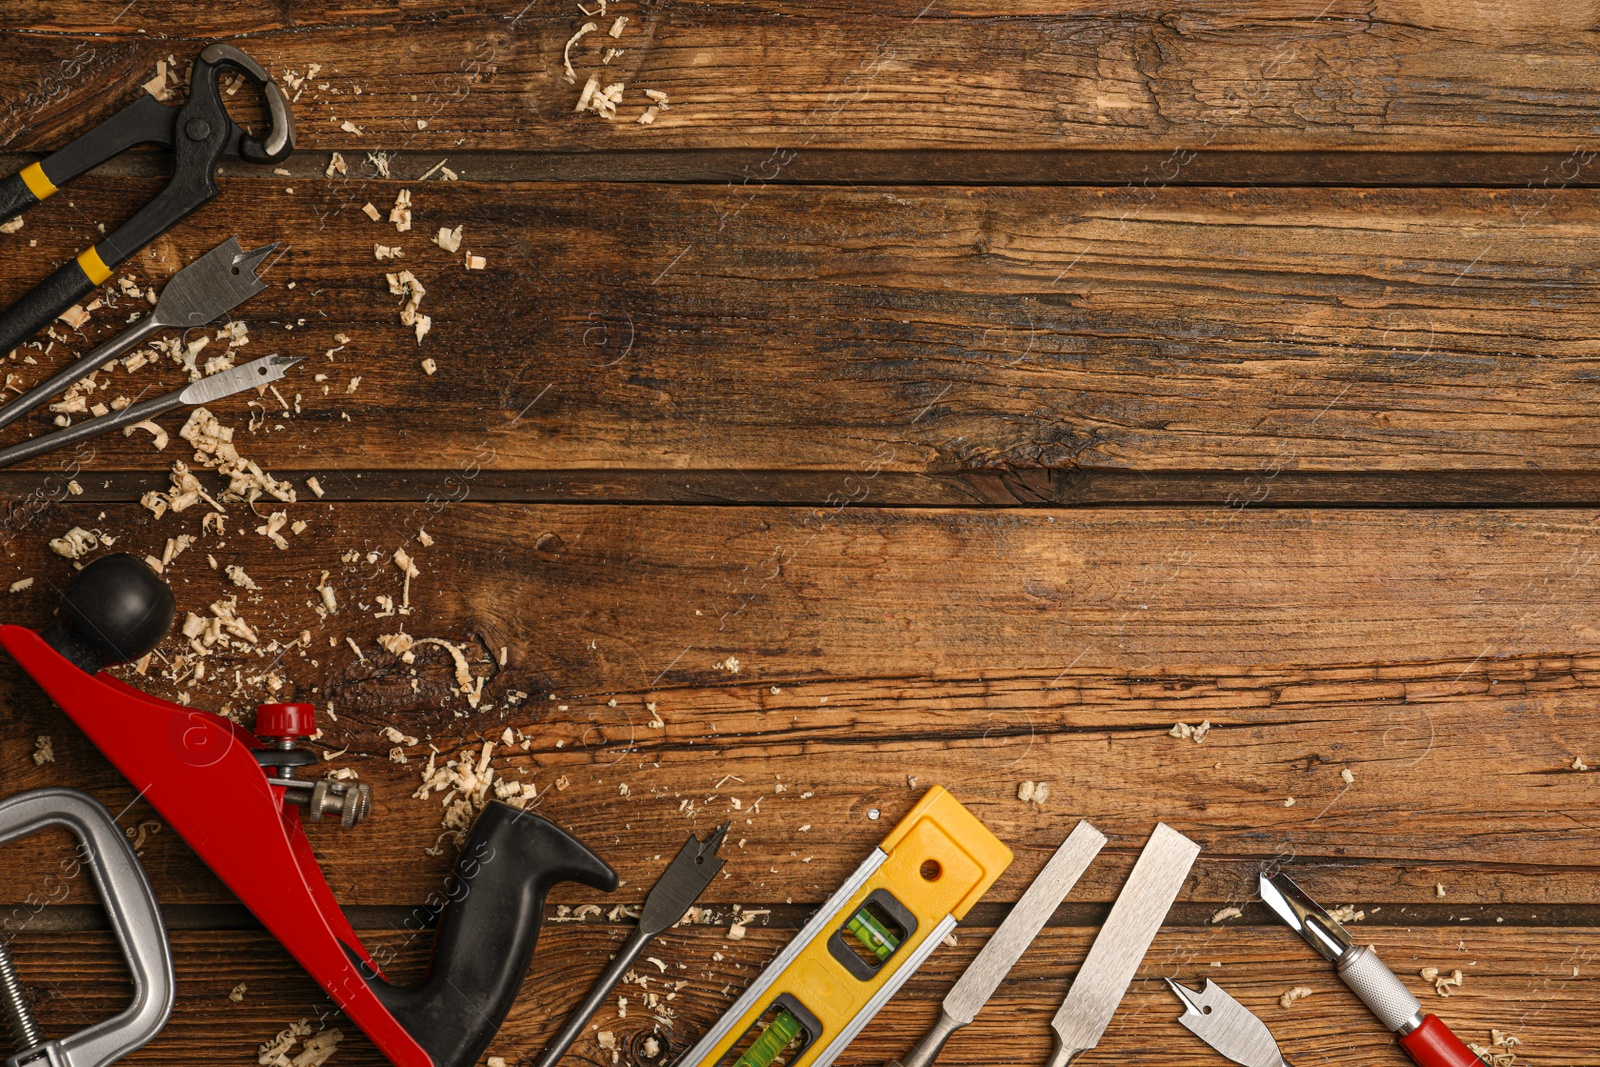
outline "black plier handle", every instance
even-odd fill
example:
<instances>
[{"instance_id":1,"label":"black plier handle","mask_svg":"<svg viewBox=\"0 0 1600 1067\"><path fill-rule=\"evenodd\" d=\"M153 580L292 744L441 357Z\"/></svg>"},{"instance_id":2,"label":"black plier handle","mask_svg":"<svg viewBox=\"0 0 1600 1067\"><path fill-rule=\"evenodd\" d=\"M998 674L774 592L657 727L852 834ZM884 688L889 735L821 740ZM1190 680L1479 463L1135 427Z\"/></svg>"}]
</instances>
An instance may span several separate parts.
<instances>
[{"instance_id":1,"label":"black plier handle","mask_svg":"<svg viewBox=\"0 0 1600 1067\"><path fill-rule=\"evenodd\" d=\"M189 98L181 108L166 107L147 94L53 154L0 181L0 221L21 213L56 192L59 187L133 145L156 142L174 150L174 169L170 181L160 193L104 239L66 263L0 315L0 356L26 340L110 277L113 269L218 194L213 172L224 155L259 164L277 163L291 154L295 127L287 98L262 67L234 45L217 42L203 49L194 65ZM264 90L270 123L265 139L256 139L232 121L223 105L219 78L229 70Z\"/></svg>"}]
</instances>

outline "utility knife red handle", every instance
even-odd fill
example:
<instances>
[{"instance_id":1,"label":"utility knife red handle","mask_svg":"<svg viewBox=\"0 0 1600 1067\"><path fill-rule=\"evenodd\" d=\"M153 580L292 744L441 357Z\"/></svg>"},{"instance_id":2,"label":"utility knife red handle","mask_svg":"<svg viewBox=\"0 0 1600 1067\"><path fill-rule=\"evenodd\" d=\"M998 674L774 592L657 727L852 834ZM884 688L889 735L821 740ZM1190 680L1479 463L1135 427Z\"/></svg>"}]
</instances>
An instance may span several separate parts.
<instances>
[{"instance_id":1,"label":"utility knife red handle","mask_svg":"<svg viewBox=\"0 0 1600 1067\"><path fill-rule=\"evenodd\" d=\"M1415 1029L1399 1038L1400 1046L1418 1067L1483 1067L1483 1060L1475 1054L1435 1015L1427 1014Z\"/></svg>"}]
</instances>

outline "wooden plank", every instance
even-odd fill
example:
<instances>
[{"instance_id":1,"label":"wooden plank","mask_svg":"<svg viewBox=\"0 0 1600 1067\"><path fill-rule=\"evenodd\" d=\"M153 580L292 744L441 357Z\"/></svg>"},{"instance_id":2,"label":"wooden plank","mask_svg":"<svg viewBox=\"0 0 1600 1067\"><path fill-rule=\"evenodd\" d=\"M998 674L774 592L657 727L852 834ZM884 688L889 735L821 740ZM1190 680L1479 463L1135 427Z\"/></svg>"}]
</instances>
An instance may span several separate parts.
<instances>
[{"instance_id":1,"label":"wooden plank","mask_svg":"<svg viewBox=\"0 0 1600 1067\"><path fill-rule=\"evenodd\" d=\"M447 859L422 854L439 837L440 799L408 800L429 741L450 755L516 727L529 744L498 746L498 772L542 790L541 810L594 844L641 894L681 835L734 819L740 881L716 887L713 900L815 903L825 897L930 783L948 784L1008 841L1041 857L1079 816L1103 826L1126 859L1160 818L1205 844L1197 900L1245 899L1258 865L1290 850L1348 898L1385 906L1436 904L1435 883L1447 884L1449 906L1599 904L1587 855L1589 778L1572 765L1595 757L1593 630L1592 512L1208 512L1147 510L1086 513L486 506L466 502L425 514L403 505L293 505L311 525L285 553L249 531L202 538L167 569L182 614L232 594L264 643L311 631L310 649L213 655L199 684L135 678L154 693L243 712L268 695L268 664L290 695L336 706L323 742L376 789L378 815L352 832L316 831L343 900L356 905L409 905L445 875ZM0 744L15 787L91 782L115 811L134 797L66 720L8 667L13 726ZM62 505L49 529L81 525L122 531L116 548L146 553L201 525L194 510L156 521L128 506ZM32 535L11 542L16 575L36 575L35 588L12 596L11 620L43 626L66 568ZM227 899L168 833L145 845L152 876L170 904ZM401 631L457 643L484 682L484 707L473 715L443 649L422 647L412 668L377 647L376 636ZM409 542L422 573L412 581L413 615L374 619L378 595L400 597L403 582L388 557L421 524L436 543ZM422 739L405 767L387 761L389 725ZM1041 813L1015 799L1019 781L1048 781L1055 797ZM319 620L315 587L327 569L341 613ZM1214 724L1202 745L1168 736L1174 722ZM241 591L207 563L243 566L260 591ZM46 850L0 859L12 871L46 870ZM1110 900L1117 868L1108 866L1081 899ZM53 737L56 763L36 767L29 758L38 734ZM125 825L152 817L135 806Z\"/></svg>"},{"instance_id":2,"label":"wooden plank","mask_svg":"<svg viewBox=\"0 0 1600 1067\"><path fill-rule=\"evenodd\" d=\"M249 453L268 468L726 471L837 471L839 499L868 491L871 472L938 475L1025 470L1245 471L1241 501L1269 499L1279 472L1507 471L1544 485L1544 470L1593 471L1600 426L1589 342L1599 308L1586 235L1600 220L1600 193L1483 190L760 189L431 184L415 188L415 229L403 235L360 214L367 200L392 203L394 182L230 183L225 199L140 258L140 276L159 279L238 228L246 245L282 238L290 248L267 275L275 287L244 308L255 354L279 349L311 356L280 388L304 410L249 438ZM9 261L0 289L8 301L152 188L146 180L106 179L39 209L10 241L39 240L38 256ZM433 328L421 346L402 324L371 244L398 240L425 286ZM140 436L96 441L92 469L152 469L171 463ZM20 387L126 319L127 299L101 313L92 334L15 373ZM440 226L457 226L494 269L476 273L429 241ZM172 366L118 379L117 392L175 381ZM45 411L22 421L31 434L51 427ZM1071 498L1039 474L1043 499ZM239 420L243 398L220 405Z\"/></svg>"},{"instance_id":3,"label":"wooden plank","mask_svg":"<svg viewBox=\"0 0 1600 1067\"><path fill-rule=\"evenodd\" d=\"M577 10L548 11L515 1L490 5L414 4L403 13L337 4L208 7L197 3L115 14L94 5L8 5L3 26L12 31L0 97L12 101L0 146L18 151L57 143L102 113L108 85L130 94L168 54L193 55L199 38L233 36L275 74L322 64L296 108L307 148L547 149L717 147L1031 149L1266 149L1531 150L1567 154L1589 143L1596 100L1583 18L1525 0L1480 7L1410 1L1282 0L1243 11L1219 2L1188 5L1179 15L1140 1L1121 5L990 3L931 9L916 1L874 7L805 4L617 5L633 22L615 43L600 30L573 50L583 76L570 85L562 74L563 46L585 20ZM571 112L591 69L630 86L617 122ZM669 91L674 106L651 126L637 125L646 86ZM599 62L605 46L628 50L608 67ZM176 25L193 38L168 37Z\"/></svg>"},{"instance_id":4,"label":"wooden plank","mask_svg":"<svg viewBox=\"0 0 1600 1067\"><path fill-rule=\"evenodd\" d=\"M1219 508L1396 507L1592 507L1600 505L1600 471L1316 472L1201 472L1023 468L951 473L881 472L873 479L868 499L877 507L1002 506L1077 507L1179 506ZM772 505L837 507L845 475L837 471L729 470L644 471L612 470L526 471L484 469L471 482L471 499L478 503ZM273 475L297 486L316 476L327 500L339 502L426 502L460 493L454 472L435 470L343 470L331 481L326 470L276 468ZM81 502L126 503L169 487L169 472L96 470L74 498ZM58 472L0 471L0 496L22 502L35 498L46 503L61 496L67 479ZM220 493L227 480L205 470L198 475L212 496ZM30 513L27 503L18 503L18 514Z\"/></svg>"},{"instance_id":5,"label":"wooden plank","mask_svg":"<svg viewBox=\"0 0 1600 1067\"><path fill-rule=\"evenodd\" d=\"M1261 187L1270 185L1377 187L1590 188L1600 182L1600 174L1567 152L1262 151L1184 150L1176 167L1173 151L1084 150L1065 148L974 152L957 149L805 149L780 170L773 166L772 148L597 148L563 151L478 151L452 148L446 157L451 170L474 181L741 184L754 178L771 185L1124 185ZM105 176L166 177L170 172L170 156L162 150L134 150L105 163L94 173ZM393 178L406 181L429 172L440 162L441 151L386 150L387 162ZM324 176L330 155L306 150L274 166L299 182ZM0 173L13 172L42 157L42 152L0 152ZM360 147L342 154L359 173L376 172ZM258 167L224 162L219 172L245 178L262 176Z\"/></svg>"},{"instance_id":6,"label":"wooden plank","mask_svg":"<svg viewBox=\"0 0 1600 1067\"><path fill-rule=\"evenodd\" d=\"M1174 1022L1179 1010L1162 978L1198 983L1212 977L1268 1022L1286 1055L1300 1062L1400 1063L1393 1041L1316 956L1281 927L1196 928L1170 924L1157 938L1096 1054L1162 1067L1183 1067L1211 1054ZM1518 1061L1587 1067L1600 1062L1590 1037L1600 1022L1594 991L1592 929L1411 929L1362 925L1361 929L1418 995L1465 1039L1487 1045L1491 1028L1519 1036ZM315 1020L329 1007L325 997L270 938L258 933L179 932L172 935L180 990L174 1017L154 1043L130 1061L254 1064L256 1046L299 1017ZM647 990L631 983L619 993L630 1001L624 1018L613 998L573 1053L573 1062L611 1064L611 1056L597 1047L595 1033L609 1031L619 1049L619 1065L671 1063L725 1009L792 933L754 928L743 941L728 941L719 930L673 930L653 943L649 952L669 968L664 975L645 963L636 972L654 979ZM979 1065L1043 1062L1049 1050L1048 1022L1093 937L1093 928L1047 928L976 1020L945 1051L951 1062ZM46 1032L60 1035L116 1012L126 996L120 961L108 933L54 933L18 937L18 966L36 997ZM622 941L623 927L546 926L522 996L489 1051L512 1062L534 1058ZM940 949L852 1046L841 1064L877 1064L904 1053L933 1019L939 999L992 931L971 925L958 930L956 947ZM398 952L397 980L407 980L426 965L426 939L408 944L392 931L364 931L363 935ZM334 1062L359 1067L385 1062L349 1023L334 1015L325 1021L346 1034ZM1424 965L1463 970L1466 983L1447 1000L1436 997L1416 974ZM653 1019L640 1000L667 980L688 982L667 1006L674 1016L669 1027ZM1276 1001L1287 988L1304 985L1314 996L1283 1010ZM659 1057L643 1055L649 1036L663 1046ZM239 1004L226 996L241 981L248 987Z\"/></svg>"}]
</instances>

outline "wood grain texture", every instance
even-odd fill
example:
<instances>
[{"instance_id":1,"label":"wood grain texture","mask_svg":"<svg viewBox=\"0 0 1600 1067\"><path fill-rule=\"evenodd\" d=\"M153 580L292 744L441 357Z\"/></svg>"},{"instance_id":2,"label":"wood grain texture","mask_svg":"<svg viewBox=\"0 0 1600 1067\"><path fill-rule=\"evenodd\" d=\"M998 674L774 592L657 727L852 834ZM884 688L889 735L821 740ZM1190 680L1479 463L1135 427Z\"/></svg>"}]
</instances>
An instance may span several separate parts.
<instances>
[{"instance_id":1,"label":"wood grain texture","mask_svg":"<svg viewBox=\"0 0 1600 1067\"><path fill-rule=\"evenodd\" d=\"M1094 1057L1170 1067L1213 1062L1205 1047L1173 1023L1180 1008L1162 980L1167 976L1196 985L1212 977L1262 1016L1294 1063L1404 1063L1391 1038L1318 958L1280 927L1197 928L1172 925L1159 935ZM1520 1037L1519 1062L1586 1067L1600 1062L1587 1036L1600 1024L1593 993L1595 948L1592 928L1511 930L1501 927L1437 929L1359 928L1423 1000L1466 1040L1488 1045L1492 1028ZM254 1063L256 1046L296 1019L318 1020L327 1000L265 934L177 932L173 937L180 993L175 1018L152 1044L126 1062ZM648 950L669 969L640 965L655 992L667 981L688 983L667 1005L672 1017L662 1024L641 1006L642 988L631 983L618 993L630 1001L623 1017L613 997L566 1062L609 1066L612 1055L597 1046L596 1032L611 1033L625 1063L664 1065L692 1044L792 934L754 927L743 941L728 941L721 930L681 929L659 937ZM1050 1049L1048 1023L1092 939L1094 928L1047 927L973 1024L957 1034L946 1051L950 1063L993 1065L1042 1062ZM51 932L18 937L18 962L49 1033L64 1033L116 1012L126 994L121 965L109 933ZM513 1063L533 1061L556 1030L565 1009L583 995L626 932L621 926L550 926L544 931L524 993L489 1051ZM964 924L953 948L942 946L838 1062L877 1065L905 1052L935 1016L938 1001L992 930ZM398 953L397 978L419 972L426 962L426 945L379 929L362 936ZM346 1035L333 1062L351 1067L374 1067L384 1062L354 1027L328 1019ZM1466 983L1448 999L1437 998L1416 974L1424 965L1463 970ZM1276 1000L1294 985L1316 993L1286 1010ZM663 1048L657 1057L644 1056L644 1040L653 1035ZM248 987L240 1004L226 998L239 981Z\"/></svg>"},{"instance_id":2,"label":"wood grain texture","mask_svg":"<svg viewBox=\"0 0 1600 1067\"><path fill-rule=\"evenodd\" d=\"M870 471L943 476L1028 470L1242 471L1236 500L1267 501L1280 472L1508 472L1538 484L1596 466L1595 273L1588 234L1600 220L1600 193L1584 190L860 189L428 184L414 188L414 229L404 235L361 214L364 202L392 203L398 182L230 182L226 199L142 255L139 276L157 281L237 228L246 246L281 238L288 250L266 274L274 287L241 309L255 353L280 350L310 357L279 388L303 408L250 438L250 454L268 468L709 471L831 471L854 486ZM125 200L152 192L149 182L108 178L34 212L26 229L0 240L41 242L0 281L0 300L19 294L47 264L92 241L94 220L119 218ZM372 245L394 241L425 285L433 329L420 346L401 324ZM168 466L142 435L96 441L90 471ZM126 320L125 298L76 342L15 371L22 386ZM430 242L440 226L457 226L494 269L479 274ZM112 377L119 393L175 381L172 366ZM23 420L29 433L51 428L45 411ZM1071 499L1040 474L1044 500ZM977 502L966 490L943 501Z\"/></svg>"},{"instance_id":3,"label":"wood grain texture","mask_svg":"<svg viewBox=\"0 0 1600 1067\"><path fill-rule=\"evenodd\" d=\"M1136 0L1114 4L977 3L927 7L917 0L863 9L857 4L617 4L633 21L620 40L627 53L602 68L603 30L574 50L582 72L602 71L632 88L618 122L571 114L579 89L562 75L563 46L585 20L581 13L510 1L491 4L417 4L402 13L346 4L137 5L119 16L85 5L8 4L4 25L14 29L0 97L11 101L0 145L15 150L54 144L89 120L84 109L118 82L132 92L170 52L187 59L210 36L232 35L275 74L324 67L297 105L307 148L513 149L726 147L1036 149L1173 148L1580 150L1592 141L1594 50L1582 37L1600 18L1590 3L1563 5L1558 15L1531 0L1453 4L1438 0L1281 0L1249 9L1209 1L1174 10ZM669 91L674 106L652 126L637 125L645 86ZM340 130L353 120L361 136Z\"/></svg>"},{"instance_id":4,"label":"wood grain texture","mask_svg":"<svg viewBox=\"0 0 1600 1067\"><path fill-rule=\"evenodd\" d=\"M350 833L316 832L346 903L402 906L423 898L449 861L422 855L438 836L439 799L410 800L429 742L450 755L495 739L500 773L537 786L543 811L609 855L639 894L684 834L733 818L740 877L709 891L718 902L820 903L930 783L947 784L1008 842L1043 856L1078 816L1094 820L1129 858L1156 819L1165 819L1206 846L1193 898L1218 905L1248 896L1259 864L1286 855L1325 871L1330 891L1378 905L1436 905L1435 883L1450 886L1449 905L1597 905L1589 777L1572 764L1594 759L1593 654L1590 512L1040 512L479 506L468 501L426 516L404 505L293 506L311 525L285 553L251 532L204 538L167 569L182 614L233 593L264 643L311 631L310 649L210 657L207 681L179 688L153 674L137 681L157 694L243 711L272 695L259 674L272 661L288 696L335 705L322 743L375 787L379 815ZM1 744L16 787L93 781L116 811L133 792L12 667L3 675L13 719ZM88 524L125 531L116 548L145 552L200 524L193 512L155 522L135 509L69 505L52 512L49 529ZM170 904L228 899L169 834L146 843L150 873ZM485 681L483 710L471 714L443 650L425 647L412 668L379 649L376 636L399 630L458 643ZM16 573L37 575L35 588L13 596L11 619L42 626L64 570L32 535L12 542ZM374 619L376 596L402 593L390 553L421 525L436 543L408 542L422 572L412 583L413 616ZM1055 797L1042 813L1015 799L1021 780L1049 781ZM1113 864L1078 891L1083 901L1109 901L1120 878ZM388 761L390 724L420 739L405 767ZM323 622L312 608L323 569L343 607ZM261 591L239 591L207 563L242 565ZM42 868L48 852L22 849L0 861L17 872ZM1168 736L1174 722L1214 724L1202 745ZM37 767L29 759L39 733L53 737L57 763ZM530 747L497 744L507 725L524 732ZM1006 881L994 900L1014 900L1022 881ZM25 895L31 881L0 879ZM152 817L137 805L125 825Z\"/></svg>"},{"instance_id":5,"label":"wood grain texture","mask_svg":"<svg viewBox=\"0 0 1600 1067\"><path fill-rule=\"evenodd\" d=\"M559 886L527 986L491 1053L530 1063L627 933L626 920L567 921L563 907L638 903L685 835L732 821L726 875L707 890L708 920L657 940L640 975L688 982L658 1024L632 985L606 1007L567 1063L664 1067L717 1017L931 783L949 785L1018 855L990 895L839 1062L877 1065L908 1049L955 978L1079 817L1111 842L945 1063L1043 1063L1049 1019L1155 821L1166 820L1205 848L1095 1057L1164 1067L1215 1061L1182 1029L1161 978L1217 979L1268 1022L1294 1063L1379 1066L1403 1057L1324 965L1251 898L1258 870L1282 865L1322 900L1363 909L1355 929L1468 1041L1515 1033L1519 1065L1597 1067L1596 711L1597 332L1594 2L1271 0L1260 5L792 0L615 1L562 77L562 48L587 15L525 1L17 3L0 8L0 172L8 173L129 101L160 59L232 37L283 80L322 67L296 92L301 149L279 174L228 164L221 198L129 266L156 284L225 237L284 243L266 292L242 309L252 346L308 356L274 396L218 404L245 454L301 489L296 505L229 506L227 534L203 534L200 508L157 520L136 504L189 449L120 438L0 476L0 584L4 621L42 627L70 570L45 542L79 525L143 555L186 533L199 539L166 569L182 614L234 595L262 645L212 654L205 679L123 673L151 692L241 714L273 695L331 706L318 747L374 787L376 813L354 831L310 830L334 893L402 981L424 970L431 937L404 932L451 865L438 797L411 797L427 754L491 751L496 774L538 788L537 809L612 860L626 883L610 896ZM242 1064L291 1020L326 1016L327 999L60 712L8 661L0 662L0 760L10 792L50 784L90 789L136 837L172 933L181 997L171 1025L129 1063ZM114 1014L128 987L91 889L61 869L62 833L0 848L0 920L50 1034ZM74 185L0 239L1 306L159 189L165 156L138 150ZM36 362L6 361L16 389L110 334L133 307L122 299ZM400 629L457 646L485 688L474 710L437 645L402 664L376 641ZM434 330L417 345L382 275L403 266L422 278ZM616 123L571 108L591 70L628 86ZM114 376L105 400L180 382L171 365ZM491 269L472 274L430 239L455 225ZM284 552L253 531L275 509L309 524ZM366 219L405 187L416 199L412 232ZM379 611L403 590L393 551L418 557L409 615ZM332 1067L383 1062L350 1025ZM1427 965L1468 975L1447 1001L1416 976ZM735 906L771 910L741 941L727 936ZM639 126L645 87L667 91L673 107ZM389 760L388 726L418 737L403 765ZM1042 809L1016 799L1023 780L1051 785ZM43 413L11 430L4 443L50 428ZM1201 744L1169 734L1178 723L1211 725ZM398 265L373 260L374 243L404 247ZM1277 997L1297 984L1316 992L1286 1010ZM318 614L324 571L340 611ZM418 180L443 160L463 181Z\"/></svg>"}]
</instances>

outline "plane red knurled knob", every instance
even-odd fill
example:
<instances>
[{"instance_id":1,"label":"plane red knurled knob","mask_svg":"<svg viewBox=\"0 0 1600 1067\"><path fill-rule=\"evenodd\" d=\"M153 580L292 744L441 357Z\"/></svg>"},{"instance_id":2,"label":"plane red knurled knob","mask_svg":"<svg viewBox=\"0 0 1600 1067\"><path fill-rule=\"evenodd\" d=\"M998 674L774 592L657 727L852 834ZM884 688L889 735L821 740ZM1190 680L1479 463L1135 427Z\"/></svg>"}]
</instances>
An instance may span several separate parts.
<instances>
[{"instance_id":1,"label":"plane red knurled knob","mask_svg":"<svg viewBox=\"0 0 1600 1067\"><path fill-rule=\"evenodd\" d=\"M266 703L258 705L254 733L263 739L284 740L309 738L316 733L314 705L302 703Z\"/></svg>"}]
</instances>

